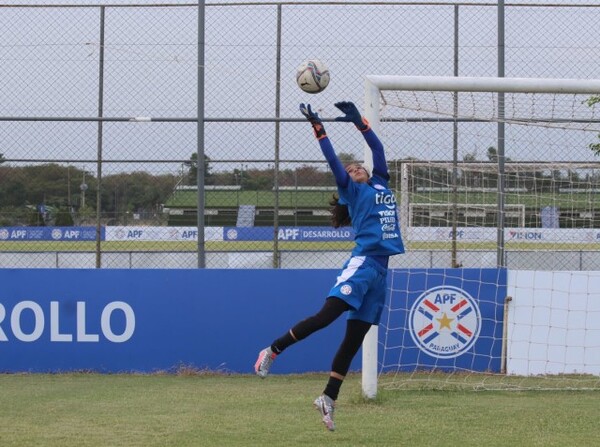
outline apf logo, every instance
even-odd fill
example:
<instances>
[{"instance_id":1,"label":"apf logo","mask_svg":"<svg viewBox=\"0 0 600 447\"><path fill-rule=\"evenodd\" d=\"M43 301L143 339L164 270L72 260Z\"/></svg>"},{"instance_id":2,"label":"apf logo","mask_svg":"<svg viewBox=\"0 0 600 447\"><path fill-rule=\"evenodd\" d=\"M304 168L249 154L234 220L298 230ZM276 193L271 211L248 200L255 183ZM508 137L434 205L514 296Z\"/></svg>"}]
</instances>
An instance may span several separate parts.
<instances>
[{"instance_id":1,"label":"apf logo","mask_svg":"<svg viewBox=\"0 0 600 447\"><path fill-rule=\"evenodd\" d=\"M450 230L448 233L448 239L452 239L454 235L456 238L457 239L463 239L465 236L465 231L463 230L455 230L457 231Z\"/></svg>"},{"instance_id":2,"label":"apf logo","mask_svg":"<svg viewBox=\"0 0 600 447\"><path fill-rule=\"evenodd\" d=\"M409 314L409 332L416 345L428 354L437 358L451 358L458 357L472 347L479 335L481 327L481 315L477 304L473 298L463 290L455 287L447 286L440 286L424 292L414 303Z\"/></svg>"}]
</instances>

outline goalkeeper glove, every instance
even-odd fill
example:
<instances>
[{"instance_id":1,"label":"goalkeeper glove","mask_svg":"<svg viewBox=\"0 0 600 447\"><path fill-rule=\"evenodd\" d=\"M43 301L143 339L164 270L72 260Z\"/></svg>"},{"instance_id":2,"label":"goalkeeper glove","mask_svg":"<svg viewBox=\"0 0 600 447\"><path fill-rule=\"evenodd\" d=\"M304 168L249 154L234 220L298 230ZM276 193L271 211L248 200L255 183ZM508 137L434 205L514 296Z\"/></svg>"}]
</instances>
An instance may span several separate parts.
<instances>
[{"instance_id":1,"label":"goalkeeper glove","mask_svg":"<svg viewBox=\"0 0 600 447\"><path fill-rule=\"evenodd\" d=\"M311 124L313 128L315 136L318 140L327 137L326 132L321 119L318 115L318 113L312 111L310 104L306 104L301 103L299 108L301 112L305 117Z\"/></svg>"},{"instance_id":2,"label":"goalkeeper glove","mask_svg":"<svg viewBox=\"0 0 600 447\"><path fill-rule=\"evenodd\" d=\"M371 128L366 118L362 117L360 113L356 107L353 102L339 102L334 104L340 111L344 113L344 116L334 118L337 121L350 122L354 124L360 131L364 132Z\"/></svg>"}]
</instances>

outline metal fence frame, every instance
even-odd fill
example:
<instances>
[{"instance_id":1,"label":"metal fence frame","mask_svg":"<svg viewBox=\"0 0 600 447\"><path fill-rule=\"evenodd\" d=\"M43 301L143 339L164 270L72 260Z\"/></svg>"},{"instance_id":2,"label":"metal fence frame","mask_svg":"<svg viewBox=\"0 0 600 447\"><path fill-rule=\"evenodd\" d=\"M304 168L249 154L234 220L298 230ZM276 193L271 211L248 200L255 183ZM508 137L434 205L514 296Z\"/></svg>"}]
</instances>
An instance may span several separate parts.
<instances>
[{"instance_id":1,"label":"metal fence frame","mask_svg":"<svg viewBox=\"0 0 600 447\"><path fill-rule=\"evenodd\" d=\"M225 4L198 1L197 3L179 4L168 4L160 3L144 5L139 4L81 5L0 5L0 11L5 8L97 8L99 12L99 50L97 116L84 117L30 116L0 116L0 121L30 121L93 122L97 123L97 159L83 160L53 159L45 160L21 158L17 159L4 159L8 162L38 162L42 161L65 162L87 162L96 164L98 184L96 203L96 269L102 266L102 252L100 243L102 166L112 161L103 158L103 125L108 122L181 122L197 123L197 159L202 160L205 154L204 131L206 123L217 122L261 122L275 124L275 143L273 153L276 198L274 213L275 217L274 232L278 231L278 176L280 164L279 144L280 124L284 122L302 122L301 118L286 118L281 116L280 102L281 54L281 35L285 8L289 6L315 6L315 2L259 2L260 6L271 5L276 9L277 18L276 55L275 66L277 82L274 87L276 96L274 116L249 118L231 117L214 117L206 116L204 106L205 100L204 91L205 81L206 9L220 7L246 7L255 3ZM136 7L153 8L197 8L198 29L197 34L197 117L165 117L105 116L104 107L104 42L106 29L105 14L107 9L118 8L138 8ZM458 35L461 9L472 6L496 8L497 16L497 77L505 77L505 16L507 8L518 8L523 6L545 8L567 7L572 8L600 8L600 5L588 4L559 5L547 3L525 5L517 3L507 3L500 0L496 3L441 2L431 3L396 2L384 3L388 6L444 5L453 7L455 32L454 37L454 75L458 77L458 50L460 46ZM199 268L205 267L206 251L204 237L205 224L204 219L204 171L197 168L198 200L197 206L198 236L197 255ZM498 165L500 183L504 182L504 124L500 121L498 125ZM349 6L381 6L382 2L323 2L318 4L340 7ZM503 222L499 222L498 238L499 244L498 265L502 266L504 258ZM273 252L273 267L278 268L281 263L278 242L275 236ZM499 211L504 209L501 193L498 202ZM139 162L152 162L152 160L135 160ZM183 162L186 160L170 160L174 162ZM504 109L501 101L498 109ZM458 154L454 150L455 161Z\"/></svg>"}]
</instances>

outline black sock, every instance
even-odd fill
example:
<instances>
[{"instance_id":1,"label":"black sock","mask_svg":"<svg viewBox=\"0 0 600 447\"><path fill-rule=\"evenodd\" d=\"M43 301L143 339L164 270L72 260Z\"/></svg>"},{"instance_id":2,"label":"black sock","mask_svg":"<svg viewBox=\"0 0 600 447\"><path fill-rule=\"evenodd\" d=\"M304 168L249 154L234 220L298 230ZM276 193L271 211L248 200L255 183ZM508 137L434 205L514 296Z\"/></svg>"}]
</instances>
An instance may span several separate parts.
<instances>
[{"instance_id":1,"label":"black sock","mask_svg":"<svg viewBox=\"0 0 600 447\"><path fill-rule=\"evenodd\" d=\"M285 335L277 339L272 343L271 348L275 354L279 354L288 347L295 343L297 340L293 338L289 330Z\"/></svg>"},{"instance_id":2,"label":"black sock","mask_svg":"<svg viewBox=\"0 0 600 447\"><path fill-rule=\"evenodd\" d=\"M328 396L333 400L337 400L340 389L344 379L340 379L330 376L327 384L325 389L323 393Z\"/></svg>"}]
</instances>

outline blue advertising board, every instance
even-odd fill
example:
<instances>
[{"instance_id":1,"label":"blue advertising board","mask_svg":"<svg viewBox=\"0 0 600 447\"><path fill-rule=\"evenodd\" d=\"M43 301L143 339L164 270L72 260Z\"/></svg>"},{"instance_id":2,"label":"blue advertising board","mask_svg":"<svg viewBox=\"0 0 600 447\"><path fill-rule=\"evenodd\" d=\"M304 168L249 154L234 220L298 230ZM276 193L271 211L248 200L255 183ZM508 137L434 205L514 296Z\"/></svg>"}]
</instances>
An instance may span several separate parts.
<instances>
[{"instance_id":1,"label":"blue advertising board","mask_svg":"<svg viewBox=\"0 0 600 447\"><path fill-rule=\"evenodd\" d=\"M184 365L204 369L251 373L258 352L284 333L299 320L319 311L335 278L336 270L211 270L29 269L0 269L0 372L89 370L112 372L169 370ZM273 373L289 373L303 371L327 371L345 327L342 317L332 325L290 349L273 368Z\"/></svg>"},{"instance_id":2,"label":"blue advertising board","mask_svg":"<svg viewBox=\"0 0 600 447\"><path fill-rule=\"evenodd\" d=\"M227 269L170 270L90 269L0 269L0 372L47 372L85 370L116 372L172 370L180 365L228 372L251 373L257 353L299 321L317 312L336 277L337 270ZM393 363L403 370L434 368L498 371L500 362L503 300L506 294L506 271L494 269L391 270L389 276L391 312L384 314L379 340L386 345L384 369ZM299 373L313 371L328 371L345 329L343 317L289 349L273 365L272 373ZM351 365L352 370L360 370L360 354Z\"/></svg>"},{"instance_id":3,"label":"blue advertising board","mask_svg":"<svg viewBox=\"0 0 600 447\"><path fill-rule=\"evenodd\" d=\"M289 227L286 226L278 228L277 235L278 240L289 241L312 241L316 242L325 241L350 241L354 240L354 233L351 227L336 228L330 227ZM223 240L228 241L270 241L274 240L274 227L223 227Z\"/></svg>"}]
</instances>

